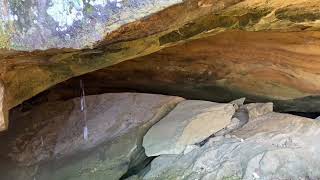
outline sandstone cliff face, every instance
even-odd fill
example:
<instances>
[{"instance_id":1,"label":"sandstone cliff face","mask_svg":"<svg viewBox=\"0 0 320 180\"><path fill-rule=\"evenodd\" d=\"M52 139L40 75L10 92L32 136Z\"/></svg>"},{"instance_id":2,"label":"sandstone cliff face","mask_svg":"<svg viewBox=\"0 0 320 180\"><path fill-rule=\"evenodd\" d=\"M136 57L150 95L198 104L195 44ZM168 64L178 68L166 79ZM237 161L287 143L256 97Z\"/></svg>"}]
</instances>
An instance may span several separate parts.
<instances>
[{"instance_id":1,"label":"sandstone cliff face","mask_svg":"<svg viewBox=\"0 0 320 180\"><path fill-rule=\"evenodd\" d=\"M223 85L224 81L220 82L221 86L241 88L246 92L253 89L255 95L285 99L299 98L311 95L317 94L318 86L310 82L309 77L316 81L318 76L315 72L318 66L316 58L318 49L318 33L313 31L319 31L319 1L295 0L278 1L278 0L178 0L155 1L151 0L105 1L44 1L10 1L0 0L0 77L4 87L4 97L2 111L5 112L23 101L56 84L72 77L106 67L120 62L152 53L164 48L182 43L192 39L205 38L209 36L218 35L222 32L226 32L224 36L227 37L230 30L255 31L269 32L260 36L264 37L268 36L270 39L285 38L287 43L280 51L297 52L299 57L287 58L282 56L273 58L269 62L277 67L272 70L245 70L251 73L245 77L250 81L257 82L261 79L266 80L264 75L277 79L275 85L262 83L254 84L244 84L239 87L234 81L238 79L245 80L242 76L236 77L240 72L232 74L232 80L228 79L228 85ZM265 66L264 61L270 60L254 56L252 62ZM304 39L308 39L307 46L296 47L290 45L295 42L305 45ZM220 61L227 61L229 53L223 53L227 56L221 55ZM282 93L270 92L270 85L276 91L285 91ZM236 53L250 54L251 53L237 49ZM251 60L246 60L243 66L250 66ZM273 49L268 48L264 51L271 53ZM254 34L251 40L257 42ZM304 86L303 90L295 86ZM282 67L276 66L285 63ZM251 38L251 33L246 35ZM290 72L284 72L283 68ZM1 119L7 119L3 115ZM278 54L279 50L273 53Z\"/></svg>"},{"instance_id":2,"label":"sandstone cliff face","mask_svg":"<svg viewBox=\"0 0 320 180\"><path fill-rule=\"evenodd\" d=\"M277 110L286 111L297 111L316 112L320 111L320 87L319 83L320 79L319 71L320 67L320 32L257 32L229 31L208 37L202 38L164 49L150 55L128 61L72 79L54 88L52 92L58 92L62 99L72 95L73 87L77 87L80 79L85 81L88 93L94 94L106 91L129 90L177 95L194 99L201 99L227 102L236 98L247 97L247 101L274 101Z\"/></svg>"}]
</instances>

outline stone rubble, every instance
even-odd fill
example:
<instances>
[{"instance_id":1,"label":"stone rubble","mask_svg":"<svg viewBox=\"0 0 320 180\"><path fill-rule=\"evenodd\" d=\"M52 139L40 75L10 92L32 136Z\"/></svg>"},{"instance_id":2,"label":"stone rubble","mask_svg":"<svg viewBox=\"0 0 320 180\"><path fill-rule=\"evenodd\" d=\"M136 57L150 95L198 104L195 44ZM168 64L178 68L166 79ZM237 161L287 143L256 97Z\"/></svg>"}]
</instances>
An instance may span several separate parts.
<instances>
[{"instance_id":1,"label":"stone rubble","mask_svg":"<svg viewBox=\"0 0 320 180\"><path fill-rule=\"evenodd\" d=\"M25 112L15 110L12 117L16 123L26 128L17 129L6 136L1 136L1 153L8 155L5 159L0 158L0 168L4 173L1 179L30 180L48 180L65 179L70 180L103 179L114 180L118 179L143 180L184 179L188 180L201 179L207 180L244 179L319 179L320 171L317 164L320 160L320 122L315 120L293 115L273 112L273 103L258 103L244 104L244 99L237 100L229 103L219 103L197 100L186 100L179 97L150 94L128 93L112 93L86 97L87 109L88 140L84 142L82 132L83 124L81 120L79 98L63 102L53 102L36 106ZM8 164L7 158L11 158Z\"/></svg>"}]
</instances>

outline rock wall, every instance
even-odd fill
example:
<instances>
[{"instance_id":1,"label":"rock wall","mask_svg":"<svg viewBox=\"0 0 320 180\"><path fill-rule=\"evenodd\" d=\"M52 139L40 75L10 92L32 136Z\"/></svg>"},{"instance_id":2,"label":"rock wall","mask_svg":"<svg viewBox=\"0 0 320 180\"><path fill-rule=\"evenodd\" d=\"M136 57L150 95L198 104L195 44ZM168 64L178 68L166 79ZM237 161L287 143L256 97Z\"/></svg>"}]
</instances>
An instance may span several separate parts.
<instances>
[{"instance_id":1,"label":"rock wall","mask_svg":"<svg viewBox=\"0 0 320 180\"><path fill-rule=\"evenodd\" d=\"M192 99L199 99L223 102L227 102L237 98L246 97L248 102L263 102L270 101L274 102L277 111L320 112L320 88L319 84L320 78L318 71L320 67L320 32L314 32L254 32L232 31L190 41L183 44L167 48L153 54L128 61L72 79L52 89L52 93L65 98L76 96L74 93L80 79L86 83L87 92L93 94L111 91L133 91L161 93L186 97Z\"/></svg>"},{"instance_id":2,"label":"rock wall","mask_svg":"<svg viewBox=\"0 0 320 180\"><path fill-rule=\"evenodd\" d=\"M178 0L162 1L145 0L141 1L130 0L126 1L47 1L43 2L38 1L30 2L16 0L9 1L1 0L0 31L0 77L5 87L5 102L7 110L52 86L67 79L115 64L120 62L152 53L169 46L175 45L189 40L213 35L222 32L232 30L280 32L298 32L307 33L319 30L319 24L317 20L319 16L319 1L293 0L280 1L272 0L193 0L180 1ZM40 49L44 51L36 51Z\"/></svg>"}]
</instances>

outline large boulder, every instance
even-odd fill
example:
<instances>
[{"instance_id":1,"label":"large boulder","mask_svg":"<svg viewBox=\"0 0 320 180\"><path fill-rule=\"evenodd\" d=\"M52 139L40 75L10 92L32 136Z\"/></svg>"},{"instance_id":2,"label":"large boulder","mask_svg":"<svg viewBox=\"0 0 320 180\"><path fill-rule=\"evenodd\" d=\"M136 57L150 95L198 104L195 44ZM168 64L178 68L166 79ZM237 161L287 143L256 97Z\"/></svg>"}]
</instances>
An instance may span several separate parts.
<instances>
[{"instance_id":1,"label":"large boulder","mask_svg":"<svg viewBox=\"0 0 320 180\"><path fill-rule=\"evenodd\" d=\"M183 100L183 98L170 96L146 94L128 93L116 93L91 96L86 96L86 120L83 119L84 115L80 110L80 99L78 98L63 102L54 102L38 106L27 112L20 112L16 111L12 117L12 121L17 123L16 127L25 127L21 129L14 129L6 136L1 139L2 152L7 146L6 152L1 153L2 156L8 154L11 160L8 161L19 165L9 170L8 179L79 179L119 179L131 166L135 166L146 158L143 151L142 144L142 139L147 130L175 107L177 103ZM88 129L88 138L84 138L84 129L85 125ZM21 176L22 172L30 172L27 175ZM1 160L1 165L6 160Z\"/></svg>"},{"instance_id":2,"label":"large boulder","mask_svg":"<svg viewBox=\"0 0 320 180\"><path fill-rule=\"evenodd\" d=\"M207 101L187 100L178 104L176 108L151 128L143 138L143 145L147 156L156 156L164 154L179 154L183 152L188 145L192 145L199 143L218 131L222 129L229 124L236 108L231 104L221 104Z\"/></svg>"},{"instance_id":3,"label":"large boulder","mask_svg":"<svg viewBox=\"0 0 320 180\"><path fill-rule=\"evenodd\" d=\"M209 180L213 179L217 180L222 179L320 179L320 171L318 165L320 158L320 142L319 138L320 134L320 123L315 120L287 114L275 113L271 112L248 122L245 126L234 132L231 137L223 137L221 136L210 139L206 144L186 154L174 155L162 155L156 158L151 164L151 170L142 179L193 179L202 179Z\"/></svg>"}]
</instances>

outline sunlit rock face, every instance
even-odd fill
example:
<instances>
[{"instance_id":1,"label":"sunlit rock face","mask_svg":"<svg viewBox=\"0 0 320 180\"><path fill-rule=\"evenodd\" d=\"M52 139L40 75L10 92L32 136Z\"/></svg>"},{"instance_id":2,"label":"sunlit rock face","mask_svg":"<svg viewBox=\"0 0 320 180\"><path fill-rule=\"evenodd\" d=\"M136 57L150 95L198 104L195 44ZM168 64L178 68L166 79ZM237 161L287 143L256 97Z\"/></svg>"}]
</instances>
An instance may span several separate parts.
<instances>
[{"instance_id":1,"label":"sunlit rock face","mask_svg":"<svg viewBox=\"0 0 320 180\"><path fill-rule=\"evenodd\" d=\"M182 43L194 39L215 35L225 31L234 30L252 31L283 32L282 37L286 37L294 43L295 39L287 35L288 32L301 32L302 36L307 36L311 31L319 31L319 0L312 1L300 0L287 0L283 1L273 0L164 0L157 1L153 0L106 0L84 1L68 0L58 1L54 0L44 1L0 0L0 80L4 83L5 97L5 111L15 106L54 85L70 78L116 64L123 61L154 53L164 48ZM293 89L289 96L303 97L305 92L297 92ZM307 46L302 49L316 54L316 50ZM282 56L278 58L280 64L286 61ZM312 38L310 42L317 43L317 38ZM306 94L314 94L310 89ZM251 89L247 85L241 88ZM264 37L271 35L265 33ZM293 48L291 52L297 52ZM297 76L305 76L304 73ZM277 96L273 92L271 96ZM291 98L286 95L285 99Z\"/></svg>"},{"instance_id":2,"label":"sunlit rock face","mask_svg":"<svg viewBox=\"0 0 320 180\"><path fill-rule=\"evenodd\" d=\"M0 9L1 13L0 18L1 39L0 48L25 51L44 50L52 48L64 48L81 49L94 46L99 41L103 40L107 34L117 29L125 24L133 22L153 13L157 12L175 4L183 2L180 0L131 0L127 1L119 0L94 0L90 1L76 0L24 1L12 1L0 0Z\"/></svg>"}]
</instances>

